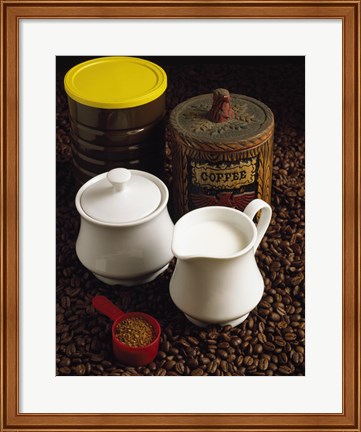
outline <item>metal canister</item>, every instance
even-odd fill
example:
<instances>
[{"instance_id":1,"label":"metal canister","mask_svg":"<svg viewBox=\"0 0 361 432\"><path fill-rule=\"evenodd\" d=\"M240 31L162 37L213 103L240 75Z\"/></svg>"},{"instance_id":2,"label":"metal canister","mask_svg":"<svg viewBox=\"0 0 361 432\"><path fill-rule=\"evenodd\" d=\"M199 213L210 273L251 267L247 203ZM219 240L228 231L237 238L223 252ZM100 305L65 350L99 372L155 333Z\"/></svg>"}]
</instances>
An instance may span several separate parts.
<instances>
[{"instance_id":1,"label":"metal canister","mask_svg":"<svg viewBox=\"0 0 361 432\"><path fill-rule=\"evenodd\" d=\"M164 169L164 153L165 136L164 132L165 100L165 93L167 86L167 77L165 71L159 66L147 60L130 57L103 57L84 62L75 66L67 72L64 81L65 90L68 96L69 116L72 134L73 172L78 183L82 184L99 174L117 167L122 167L143 170L162 178Z\"/></svg>"},{"instance_id":2,"label":"metal canister","mask_svg":"<svg viewBox=\"0 0 361 432\"><path fill-rule=\"evenodd\" d=\"M231 94L225 89L217 89L213 93L196 96L176 106L170 114L170 128L173 176L173 193L175 218L179 218L190 210L201 207L222 205L243 210L249 202L256 198L261 198L270 204L271 198L274 117L272 111L263 103L253 98L237 94Z\"/></svg>"}]
</instances>

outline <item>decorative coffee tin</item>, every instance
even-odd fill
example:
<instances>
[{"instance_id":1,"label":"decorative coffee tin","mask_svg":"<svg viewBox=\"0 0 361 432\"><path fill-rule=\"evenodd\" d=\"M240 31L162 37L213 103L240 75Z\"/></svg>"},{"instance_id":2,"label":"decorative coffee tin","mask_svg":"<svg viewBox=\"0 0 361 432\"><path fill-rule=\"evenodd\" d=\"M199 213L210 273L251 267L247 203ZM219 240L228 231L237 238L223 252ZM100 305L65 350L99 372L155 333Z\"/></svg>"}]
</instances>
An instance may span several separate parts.
<instances>
[{"instance_id":1,"label":"decorative coffee tin","mask_svg":"<svg viewBox=\"0 0 361 432\"><path fill-rule=\"evenodd\" d=\"M273 112L264 104L253 98L237 94L231 94L225 89L217 89L211 94L206 94L194 97L180 104L170 114L170 126L173 178L174 211L177 219L194 208L221 205L243 210L249 202L258 197L269 203L271 199L272 163L274 124Z\"/></svg>"}]
</instances>

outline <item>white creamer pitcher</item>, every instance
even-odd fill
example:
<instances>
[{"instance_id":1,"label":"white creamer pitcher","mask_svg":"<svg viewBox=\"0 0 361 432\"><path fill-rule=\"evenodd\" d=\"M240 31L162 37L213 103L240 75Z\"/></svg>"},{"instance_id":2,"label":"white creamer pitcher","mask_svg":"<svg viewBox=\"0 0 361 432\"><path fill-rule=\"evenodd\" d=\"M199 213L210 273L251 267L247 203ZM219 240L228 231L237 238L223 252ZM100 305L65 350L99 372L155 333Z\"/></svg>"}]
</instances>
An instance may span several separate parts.
<instances>
[{"instance_id":1,"label":"white creamer pitcher","mask_svg":"<svg viewBox=\"0 0 361 432\"><path fill-rule=\"evenodd\" d=\"M170 282L170 295L175 304L186 316L190 321L199 326L206 326L211 323L216 324L236 326L245 320L250 312L260 301L264 290L264 282L255 259L255 252L269 225L272 212L271 207L261 199L254 199L245 209L243 213L235 209L221 206L207 207L194 210L183 216L175 225L172 243L172 250L177 259L176 266ZM261 210L261 214L257 226L253 221L254 216Z\"/></svg>"}]
</instances>

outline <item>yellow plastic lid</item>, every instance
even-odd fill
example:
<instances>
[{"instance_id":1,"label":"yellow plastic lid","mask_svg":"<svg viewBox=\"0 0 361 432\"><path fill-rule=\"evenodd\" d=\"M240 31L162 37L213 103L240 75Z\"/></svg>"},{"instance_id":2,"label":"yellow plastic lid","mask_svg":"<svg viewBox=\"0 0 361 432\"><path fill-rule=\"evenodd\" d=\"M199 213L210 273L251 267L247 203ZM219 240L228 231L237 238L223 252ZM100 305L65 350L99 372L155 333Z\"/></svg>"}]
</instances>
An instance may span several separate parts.
<instances>
[{"instance_id":1,"label":"yellow plastic lid","mask_svg":"<svg viewBox=\"0 0 361 432\"><path fill-rule=\"evenodd\" d=\"M132 57L103 57L80 63L68 71L64 79L64 84L65 90L69 97L75 101L91 107L108 109L129 108L146 104L160 97L165 91L167 87L167 76L164 70L159 66L146 60Z\"/></svg>"}]
</instances>

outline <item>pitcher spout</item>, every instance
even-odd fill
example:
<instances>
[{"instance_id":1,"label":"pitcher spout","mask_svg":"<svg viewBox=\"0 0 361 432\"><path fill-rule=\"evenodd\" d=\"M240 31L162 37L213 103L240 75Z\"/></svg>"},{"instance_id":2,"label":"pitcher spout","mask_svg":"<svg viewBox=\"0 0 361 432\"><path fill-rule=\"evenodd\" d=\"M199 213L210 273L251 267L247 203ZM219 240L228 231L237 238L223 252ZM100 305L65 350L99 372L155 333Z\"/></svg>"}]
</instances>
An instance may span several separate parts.
<instances>
[{"instance_id":1,"label":"pitcher spout","mask_svg":"<svg viewBox=\"0 0 361 432\"><path fill-rule=\"evenodd\" d=\"M179 227L175 226L173 234L173 237L171 246L172 252L174 256L177 260L188 261L195 261L203 257L196 254L192 250L191 245L186 246L184 240L184 236L182 236L182 231Z\"/></svg>"}]
</instances>

